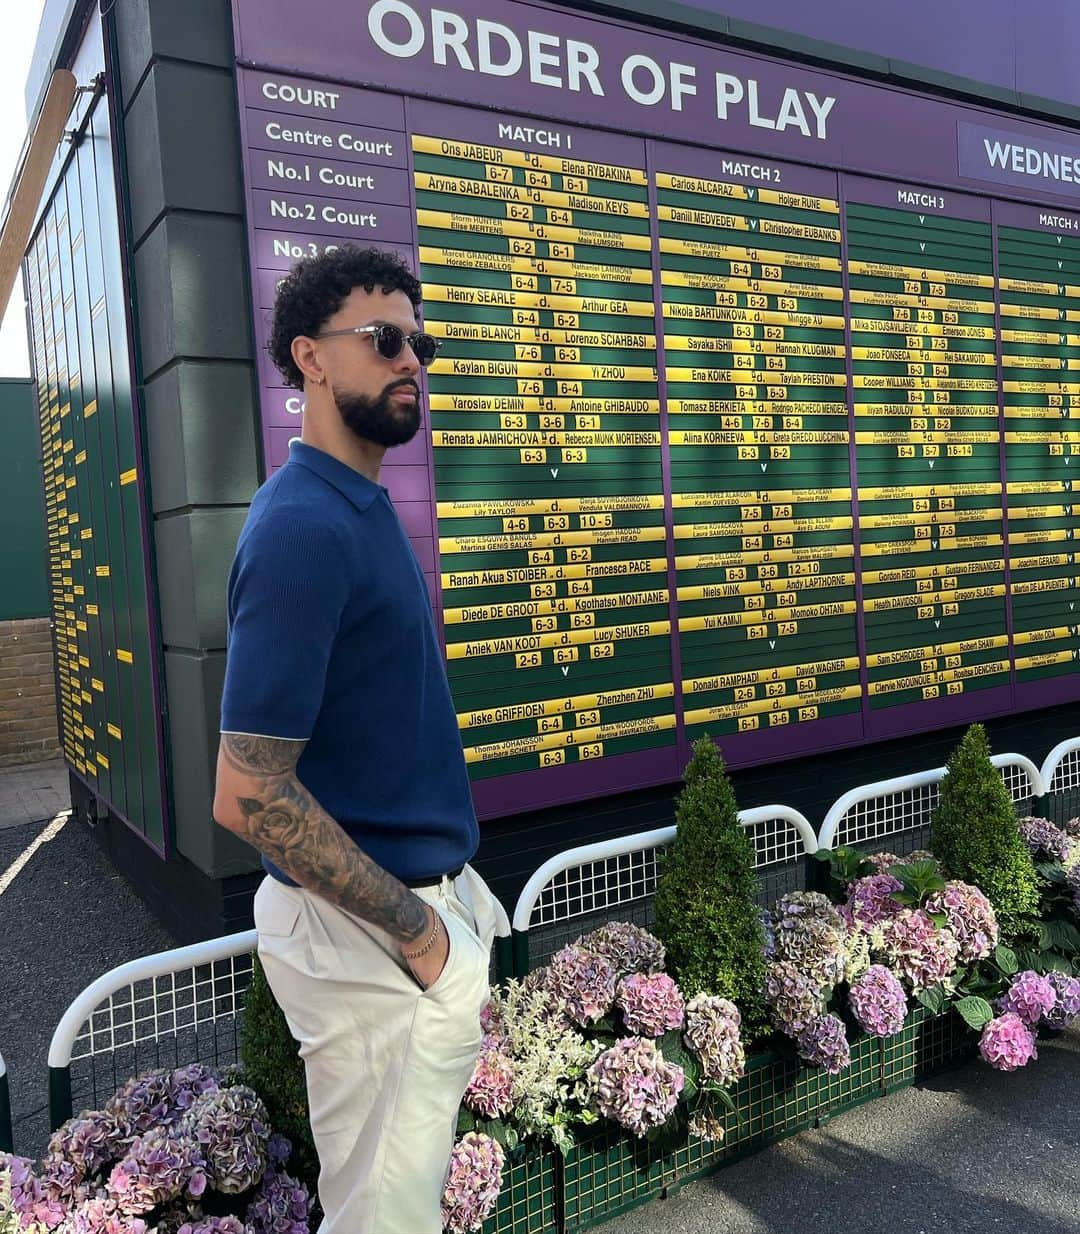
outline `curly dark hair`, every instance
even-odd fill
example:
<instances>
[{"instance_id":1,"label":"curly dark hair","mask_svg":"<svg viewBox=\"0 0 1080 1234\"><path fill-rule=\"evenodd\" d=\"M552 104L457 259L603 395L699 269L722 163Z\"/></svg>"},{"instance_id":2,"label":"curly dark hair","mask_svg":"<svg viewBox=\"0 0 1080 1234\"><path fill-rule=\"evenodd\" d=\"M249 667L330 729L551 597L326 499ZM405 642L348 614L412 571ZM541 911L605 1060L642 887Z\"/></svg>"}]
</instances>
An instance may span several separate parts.
<instances>
[{"instance_id":1,"label":"curly dark hair","mask_svg":"<svg viewBox=\"0 0 1080 1234\"><path fill-rule=\"evenodd\" d=\"M415 308L421 304L421 285L400 256L395 253L343 244L334 250L300 261L281 284L276 298L268 353L289 386L302 390L304 379L291 354L292 341L299 335L314 336L331 316L336 313L353 290L360 287L370 292L379 287L383 292L404 291Z\"/></svg>"}]
</instances>

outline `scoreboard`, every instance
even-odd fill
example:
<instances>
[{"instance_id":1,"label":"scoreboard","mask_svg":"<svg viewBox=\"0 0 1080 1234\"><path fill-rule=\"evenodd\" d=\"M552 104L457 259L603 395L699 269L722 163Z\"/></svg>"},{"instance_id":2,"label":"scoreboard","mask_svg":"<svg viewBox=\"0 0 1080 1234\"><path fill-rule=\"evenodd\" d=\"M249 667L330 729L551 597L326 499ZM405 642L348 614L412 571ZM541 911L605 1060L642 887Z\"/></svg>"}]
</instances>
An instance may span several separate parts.
<instances>
[{"instance_id":1,"label":"scoreboard","mask_svg":"<svg viewBox=\"0 0 1080 1234\"><path fill-rule=\"evenodd\" d=\"M302 420L302 394L285 388L264 354L276 284L296 259L351 241L401 252L423 282L424 326L444 344L426 375L424 428L412 443L386 454L382 474L427 578L479 813L487 817L677 779L694 739L709 732L734 766L820 751L1080 698L1080 620L1071 463L1080 449L1080 215L956 171L913 179L900 124L894 175L858 142L829 143L828 115L858 93L794 92L767 118L759 81L716 74L717 103L743 144L684 139L682 115L662 126L598 101L594 120L506 107L490 82L421 76L405 89L389 68L317 72L322 45L283 51L245 22L238 6L238 76L267 471L282 465ZM369 5L369 32L422 50L421 6ZM470 54L465 17L441 13L443 67ZM578 50L578 86L603 85L599 67ZM733 109L753 85L749 141ZM639 104L649 75L631 74L622 87ZM315 0L312 41L333 1ZM406 21L380 28L375 10ZM676 77L664 99L674 115Z\"/></svg>"}]
</instances>

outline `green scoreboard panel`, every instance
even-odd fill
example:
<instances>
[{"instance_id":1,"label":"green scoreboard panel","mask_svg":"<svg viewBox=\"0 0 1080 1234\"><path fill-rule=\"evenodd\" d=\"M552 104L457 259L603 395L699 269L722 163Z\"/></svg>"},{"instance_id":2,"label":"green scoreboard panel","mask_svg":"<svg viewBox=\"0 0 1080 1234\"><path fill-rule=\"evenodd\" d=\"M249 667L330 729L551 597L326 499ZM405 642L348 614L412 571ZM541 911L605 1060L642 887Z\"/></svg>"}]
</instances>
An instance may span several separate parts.
<instances>
[{"instance_id":1,"label":"green scoreboard panel","mask_svg":"<svg viewBox=\"0 0 1080 1234\"><path fill-rule=\"evenodd\" d=\"M156 661L151 632L144 520L133 404L107 106L101 101L89 116L87 137L76 145L43 213L26 258L25 271L40 416L62 748L68 765L126 822L159 851L166 845Z\"/></svg>"},{"instance_id":2,"label":"green scoreboard panel","mask_svg":"<svg viewBox=\"0 0 1080 1234\"><path fill-rule=\"evenodd\" d=\"M1006 601L998 399L994 258L989 203L925 194L926 204L914 210L880 204L898 198L895 188L848 180L846 222L858 503L871 734L903 732L910 722L905 706L997 689L1008 695L1011 679Z\"/></svg>"},{"instance_id":3,"label":"green scoreboard panel","mask_svg":"<svg viewBox=\"0 0 1080 1234\"><path fill-rule=\"evenodd\" d=\"M656 150L656 189L681 673L687 737L757 732L859 713L862 692L859 680L839 208L834 175L776 165L724 172L725 158L665 144Z\"/></svg>"},{"instance_id":4,"label":"green scoreboard panel","mask_svg":"<svg viewBox=\"0 0 1080 1234\"><path fill-rule=\"evenodd\" d=\"M439 107L428 126L419 113L411 125L416 216L426 326L445 343L428 376L446 656L468 763L476 779L675 747L675 719L648 182L643 141L593 135L593 149L573 158L456 139L453 111Z\"/></svg>"},{"instance_id":5,"label":"green scoreboard panel","mask_svg":"<svg viewBox=\"0 0 1080 1234\"><path fill-rule=\"evenodd\" d=\"M1036 208L996 203L1005 429L1010 587L1017 686L1022 698L1029 683L1059 678L1074 669L1079 647L1075 550L1077 519L1073 514L1073 464L1080 453L1080 239L1039 223L1046 215Z\"/></svg>"}]
</instances>

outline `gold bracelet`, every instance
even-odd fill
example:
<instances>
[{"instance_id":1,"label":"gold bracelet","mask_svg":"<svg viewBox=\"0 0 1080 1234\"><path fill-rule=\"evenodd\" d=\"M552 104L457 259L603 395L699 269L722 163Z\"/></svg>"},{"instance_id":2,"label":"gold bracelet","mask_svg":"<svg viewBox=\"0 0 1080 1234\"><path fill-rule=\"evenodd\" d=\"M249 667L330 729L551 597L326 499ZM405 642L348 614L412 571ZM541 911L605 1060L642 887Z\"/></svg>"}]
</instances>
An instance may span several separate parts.
<instances>
[{"instance_id":1,"label":"gold bracelet","mask_svg":"<svg viewBox=\"0 0 1080 1234\"><path fill-rule=\"evenodd\" d=\"M402 955L406 960L410 961L421 957L431 950L437 939L441 922L441 918L437 911L433 909L434 925L430 936L426 941L424 946L418 951L411 953L407 953L402 949Z\"/></svg>"}]
</instances>

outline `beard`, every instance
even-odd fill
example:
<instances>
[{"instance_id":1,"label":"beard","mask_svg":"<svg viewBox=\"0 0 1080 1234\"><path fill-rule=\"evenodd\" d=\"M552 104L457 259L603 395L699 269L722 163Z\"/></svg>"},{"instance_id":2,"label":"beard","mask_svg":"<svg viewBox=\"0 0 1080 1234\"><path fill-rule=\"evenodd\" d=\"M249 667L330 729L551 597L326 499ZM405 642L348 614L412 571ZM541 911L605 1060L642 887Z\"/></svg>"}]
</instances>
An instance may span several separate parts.
<instances>
[{"instance_id":1,"label":"beard","mask_svg":"<svg viewBox=\"0 0 1080 1234\"><path fill-rule=\"evenodd\" d=\"M417 384L411 379L406 378L390 383L375 400L358 394L339 393L336 389L332 390L335 403L344 423L357 437L388 448L404 444L414 437L420 425L419 390ZM391 404L391 398L395 391L405 388L416 391L417 402L409 404Z\"/></svg>"}]
</instances>

